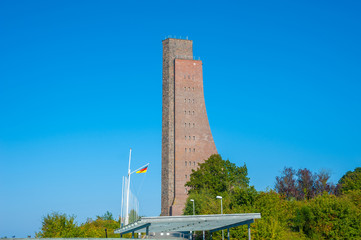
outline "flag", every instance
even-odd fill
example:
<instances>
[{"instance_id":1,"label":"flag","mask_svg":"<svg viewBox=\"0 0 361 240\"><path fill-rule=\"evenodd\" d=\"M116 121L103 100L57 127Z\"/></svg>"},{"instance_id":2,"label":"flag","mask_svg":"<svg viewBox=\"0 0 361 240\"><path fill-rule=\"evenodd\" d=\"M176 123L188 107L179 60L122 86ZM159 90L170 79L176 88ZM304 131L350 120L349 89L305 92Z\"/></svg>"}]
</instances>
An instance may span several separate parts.
<instances>
[{"instance_id":1,"label":"flag","mask_svg":"<svg viewBox=\"0 0 361 240\"><path fill-rule=\"evenodd\" d=\"M145 167L136 172L137 173L146 173L148 168L148 166Z\"/></svg>"}]
</instances>

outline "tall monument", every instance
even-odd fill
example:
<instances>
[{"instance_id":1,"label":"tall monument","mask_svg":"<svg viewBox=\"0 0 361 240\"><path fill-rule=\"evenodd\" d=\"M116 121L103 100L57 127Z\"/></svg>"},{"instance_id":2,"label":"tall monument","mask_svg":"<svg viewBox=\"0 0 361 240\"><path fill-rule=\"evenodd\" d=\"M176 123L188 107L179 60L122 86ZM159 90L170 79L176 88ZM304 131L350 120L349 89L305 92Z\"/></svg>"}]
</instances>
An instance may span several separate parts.
<instances>
[{"instance_id":1,"label":"tall monument","mask_svg":"<svg viewBox=\"0 0 361 240\"><path fill-rule=\"evenodd\" d=\"M202 60L193 60L193 41L171 38L163 40L163 88L162 131L162 179L161 202L161 215L182 215L187 197L188 190L184 185L189 179L193 169L197 169L198 163L202 163L212 155L217 153L211 132L206 111L203 89Z\"/></svg>"}]
</instances>

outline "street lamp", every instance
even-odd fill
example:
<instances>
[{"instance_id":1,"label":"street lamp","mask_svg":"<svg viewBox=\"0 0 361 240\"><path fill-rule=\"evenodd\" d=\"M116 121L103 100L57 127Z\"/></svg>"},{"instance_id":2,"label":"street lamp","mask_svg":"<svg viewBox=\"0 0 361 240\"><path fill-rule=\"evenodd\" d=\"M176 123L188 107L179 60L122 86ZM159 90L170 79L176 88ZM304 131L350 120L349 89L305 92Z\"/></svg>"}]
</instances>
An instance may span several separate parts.
<instances>
[{"instance_id":1,"label":"street lamp","mask_svg":"<svg viewBox=\"0 0 361 240\"><path fill-rule=\"evenodd\" d=\"M221 199L221 214L223 214L223 209L222 200L222 196L216 196L217 199Z\"/></svg>"},{"instance_id":2,"label":"street lamp","mask_svg":"<svg viewBox=\"0 0 361 240\"><path fill-rule=\"evenodd\" d=\"M195 215L195 210L194 199L190 199L190 200L193 204L193 215ZM193 236L192 231L190 231L191 235L191 239L193 240Z\"/></svg>"},{"instance_id":3,"label":"street lamp","mask_svg":"<svg viewBox=\"0 0 361 240\"><path fill-rule=\"evenodd\" d=\"M195 215L195 203L194 199L190 199L190 200L193 204L193 215ZM205 239L205 231L203 231L203 240Z\"/></svg>"},{"instance_id":4,"label":"street lamp","mask_svg":"<svg viewBox=\"0 0 361 240\"><path fill-rule=\"evenodd\" d=\"M221 213L223 216L223 209L222 200L222 196L216 196L216 199L221 199ZM224 240L224 232L222 229L222 240Z\"/></svg>"},{"instance_id":5,"label":"street lamp","mask_svg":"<svg viewBox=\"0 0 361 240\"><path fill-rule=\"evenodd\" d=\"M193 215L195 215L195 206L194 199L190 199L191 202L193 202Z\"/></svg>"}]
</instances>

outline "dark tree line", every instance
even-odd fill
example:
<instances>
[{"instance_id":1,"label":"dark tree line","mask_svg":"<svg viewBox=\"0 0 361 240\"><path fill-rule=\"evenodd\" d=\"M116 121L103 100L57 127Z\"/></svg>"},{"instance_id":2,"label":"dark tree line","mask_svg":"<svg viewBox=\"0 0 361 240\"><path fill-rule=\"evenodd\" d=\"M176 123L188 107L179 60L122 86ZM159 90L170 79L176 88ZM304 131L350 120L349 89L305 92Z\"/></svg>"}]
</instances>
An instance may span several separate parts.
<instances>
[{"instance_id":1,"label":"dark tree line","mask_svg":"<svg viewBox=\"0 0 361 240\"><path fill-rule=\"evenodd\" d=\"M277 193L284 195L288 200L293 198L299 200L310 199L322 194L324 192L331 194L335 194L336 187L334 184L329 182L330 177L329 173L325 171L321 171L318 173L313 173L307 169L302 169L296 170L290 167L286 167L279 178L277 175L276 180L275 189Z\"/></svg>"}]
</instances>

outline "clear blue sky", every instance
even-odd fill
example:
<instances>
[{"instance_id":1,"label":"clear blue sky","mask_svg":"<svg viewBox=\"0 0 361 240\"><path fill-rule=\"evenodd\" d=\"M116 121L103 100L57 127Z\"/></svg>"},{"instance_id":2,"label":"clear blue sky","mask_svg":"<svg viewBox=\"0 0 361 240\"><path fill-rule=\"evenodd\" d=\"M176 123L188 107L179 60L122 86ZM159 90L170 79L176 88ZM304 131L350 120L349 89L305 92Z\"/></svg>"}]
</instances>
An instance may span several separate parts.
<instances>
[{"instance_id":1,"label":"clear blue sky","mask_svg":"<svg viewBox=\"0 0 361 240\"><path fill-rule=\"evenodd\" d=\"M275 180L285 166L315 170L328 169L335 183L347 171L360 166L361 160L361 13L361 4L356 1L162 1L21 1L1 0L0 5L0 237L6 236L27 237L40 229L42 216L53 211L77 215L78 222L84 222L87 217L94 218L108 210L119 216L121 193L121 177L126 174L129 147L133 148L134 168L150 161L148 174L134 176L134 181L140 188L141 215L154 216L160 214L162 77L162 41L167 35L188 37L194 41L194 55L203 59L205 98L209 120L218 151L225 158L240 165L247 164L252 184L259 190L273 188Z\"/></svg>"}]
</instances>

